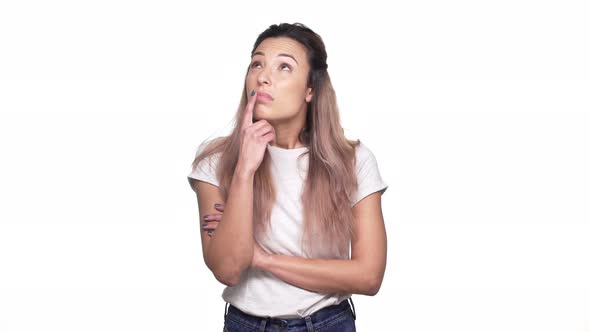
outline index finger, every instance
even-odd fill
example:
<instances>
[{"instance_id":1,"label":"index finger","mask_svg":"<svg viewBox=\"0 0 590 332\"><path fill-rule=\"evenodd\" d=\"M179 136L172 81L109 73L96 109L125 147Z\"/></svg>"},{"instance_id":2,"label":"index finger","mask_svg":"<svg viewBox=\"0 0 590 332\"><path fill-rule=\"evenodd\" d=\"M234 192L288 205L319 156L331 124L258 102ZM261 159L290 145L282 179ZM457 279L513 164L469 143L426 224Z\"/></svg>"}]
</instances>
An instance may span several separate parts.
<instances>
[{"instance_id":1,"label":"index finger","mask_svg":"<svg viewBox=\"0 0 590 332\"><path fill-rule=\"evenodd\" d=\"M244 129L252 125L253 121L253 110L256 100L255 94L255 90L252 90L247 105L246 105L243 119L242 124L242 129Z\"/></svg>"}]
</instances>

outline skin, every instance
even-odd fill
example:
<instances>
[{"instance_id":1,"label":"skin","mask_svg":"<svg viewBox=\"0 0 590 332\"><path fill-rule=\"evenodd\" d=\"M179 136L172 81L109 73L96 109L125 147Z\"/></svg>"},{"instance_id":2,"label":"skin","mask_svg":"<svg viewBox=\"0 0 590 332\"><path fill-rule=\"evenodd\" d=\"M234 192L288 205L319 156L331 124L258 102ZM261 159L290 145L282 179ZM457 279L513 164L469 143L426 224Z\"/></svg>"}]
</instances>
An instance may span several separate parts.
<instances>
[{"instance_id":1,"label":"skin","mask_svg":"<svg viewBox=\"0 0 590 332\"><path fill-rule=\"evenodd\" d=\"M284 37L268 38L261 42L253 53L246 79L246 88L248 92L254 91L263 91L270 94L274 100L270 102L262 102L258 100L255 106L253 116L254 120L266 119L275 130L276 137L271 145L287 149L303 147L303 143L299 141L298 136L304 126L306 118L307 105L312 99L313 93L312 88L307 87L307 78L310 68L307 59L306 48L294 39ZM279 54L287 54L293 57L284 56Z\"/></svg>"},{"instance_id":2,"label":"skin","mask_svg":"<svg viewBox=\"0 0 590 332\"><path fill-rule=\"evenodd\" d=\"M355 222L354 226L357 239L351 243L351 260L323 259L308 259L299 257L266 253L254 240L251 266L271 273L286 282L311 291L327 293L350 293L374 296L380 288L385 271L387 246L386 235L381 206L381 192L376 192L362 199L353 208ZM286 149L291 149L305 146L297 138L305 123L307 107L313 96L313 90L306 86L309 68L304 47L291 38L266 38L253 53L261 52L265 54L255 54L252 59L246 81L247 92L263 90L275 99L268 104L257 100L251 117L252 121L265 120L274 128L275 139L267 144ZM214 213L203 216L202 228L211 237L222 220L224 209L224 201L214 208L220 213ZM294 59L278 55L282 53L293 55Z\"/></svg>"},{"instance_id":3,"label":"skin","mask_svg":"<svg viewBox=\"0 0 590 332\"><path fill-rule=\"evenodd\" d=\"M266 253L255 241L251 266L258 269L269 272L286 282L314 292L331 293L349 293L373 296L377 294L381 286L386 266L387 254L387 240L381 206L381 192L375 192L362 199L353 208L353 214L355 219L354 230L357 235L357 239L351 243L351 260L333 259L310 259L292 256ZM221 221L224 210L224 204L220 203L214 208L221 213L207 215L201 228L209 232L211 236Z\"/></svg>"}]
</instances>

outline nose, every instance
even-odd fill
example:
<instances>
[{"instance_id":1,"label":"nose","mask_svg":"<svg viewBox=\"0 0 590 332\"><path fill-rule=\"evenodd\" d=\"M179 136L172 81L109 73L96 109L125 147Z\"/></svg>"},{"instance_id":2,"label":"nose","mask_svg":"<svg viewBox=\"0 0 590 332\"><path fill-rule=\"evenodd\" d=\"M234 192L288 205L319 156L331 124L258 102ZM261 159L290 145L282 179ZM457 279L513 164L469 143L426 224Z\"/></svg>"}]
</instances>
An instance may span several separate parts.
<instances>
[{"instance_id":1,"label":"nose","mask_svg":"<svg viewBox=\"0 0 590 332\"><path fill-rule=\"evenodd\" d=\"M258 83L262 85L265 84L267 85L270 84L270 76L268 73L266 67L259 72L257 79Z\"/></svg>"}]
</instances>

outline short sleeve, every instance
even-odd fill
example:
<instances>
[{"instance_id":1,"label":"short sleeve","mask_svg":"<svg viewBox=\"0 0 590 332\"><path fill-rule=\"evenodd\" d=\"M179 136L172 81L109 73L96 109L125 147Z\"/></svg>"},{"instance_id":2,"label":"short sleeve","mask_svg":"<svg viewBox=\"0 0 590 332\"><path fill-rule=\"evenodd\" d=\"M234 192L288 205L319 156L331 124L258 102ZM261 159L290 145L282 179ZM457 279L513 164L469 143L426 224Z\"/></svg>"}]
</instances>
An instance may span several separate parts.
<instances>
[{"instance_id":1,"label":"short sleeve","mask_svg":"<svg viewBox=\"0 0 590 332\"><path fill-rule=\"evenodd\" d=\"M199 163L196 168L192 169L188 176L189 185L193 188L194 181L197 180L203 181L209 183L218 187L220 186L220 182L216 175L217 166L219 160L220 154L219 152L202 159ZM206 142L204 142L198 147L197 155L202 151L205 146Z\"/></svg>"},{"instance_id":2,"label":"short sleeve","mask_svg":"<svg viewBox=\"0 0 590 332\"><path fill-rule=\"evenodd\" d=\"M358 189L352 203L353 206L368 195L380 191L385 192L388 187L388 185L381 177L376 158L370 149L361 142L359 146L357 146L356 159L356 170L358 185Z\"/></svg>"}]
</instances>

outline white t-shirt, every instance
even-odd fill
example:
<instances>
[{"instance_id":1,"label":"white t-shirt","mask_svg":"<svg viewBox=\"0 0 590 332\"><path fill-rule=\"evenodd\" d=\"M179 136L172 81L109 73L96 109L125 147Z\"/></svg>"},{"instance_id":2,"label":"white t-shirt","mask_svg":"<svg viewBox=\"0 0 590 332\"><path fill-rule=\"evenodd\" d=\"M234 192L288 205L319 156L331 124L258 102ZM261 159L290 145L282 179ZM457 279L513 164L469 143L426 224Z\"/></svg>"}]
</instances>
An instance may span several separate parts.
<instances>
[{"instance_id":1,"label":"white t-shirt","mask_svg":"<svg viewBox=\"0 0 590 332\"><path fill-rule=\"evenodd\" d=\"M303 190L308 162L308 155L303 156L298 166L297 157L308 150L307 147L287 149L266 145L271 157L272 176L275 184L276 200L271 216L272 227L268 228L267 235L262 238L255 237L257 242L266 252L293 256L306 257L302 251L301 240L303 225L301 194ZM322 308L339 303L349 298L352 294L332 294L309 291L285 282L268 272L253 268L243 271L239 284L224 289L222 296L223 300L233 305L244 312L261 317L267 316L285 319L305 317ZM352 202L351 206L370 194L379 191L385 192L388 186L381 178L376 159L372 152L362 142L356 149L357 160L356 165L356 172L358 179L358 190ZM215 168L220 152L203 160L188 176L190 182L196 179L218 186L220 182L215 176ZM207 162L210 157L212 161L211 167ZM204 148L202 143L198 150Z\"/></svg>"}]
</instances>

